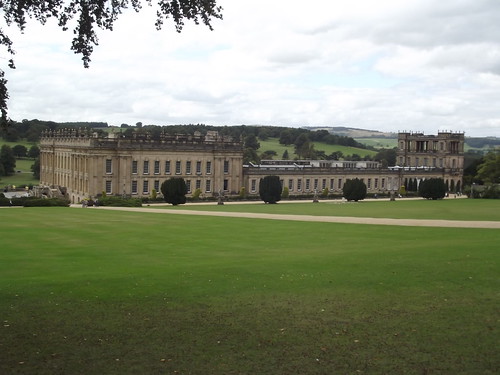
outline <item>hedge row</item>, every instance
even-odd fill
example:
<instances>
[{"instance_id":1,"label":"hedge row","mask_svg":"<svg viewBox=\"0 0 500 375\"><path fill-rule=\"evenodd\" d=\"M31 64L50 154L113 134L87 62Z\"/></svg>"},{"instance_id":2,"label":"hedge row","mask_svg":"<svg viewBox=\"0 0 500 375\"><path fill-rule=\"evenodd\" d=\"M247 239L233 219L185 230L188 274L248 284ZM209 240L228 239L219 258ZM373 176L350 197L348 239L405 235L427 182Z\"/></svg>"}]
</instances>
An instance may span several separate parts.
<instances>
[{"instance_id":1,"label":"hedge row","mask_svg":"<svg viewBox=\"0 0 500 375\"><path fill-rule=\"evenodd\" d=\"M99 205L101 206L124 207L141 207L142 205L142 200L139 198L124 198L117 196L106 196L108 197L103 197L98 200Z\"/></svg>"},{"instance_id":2,"label":"hedge row","mask_svg":"<svg viewBox=\"0 0 500 375\"><path fill-rule=\"evenodd\" d=\"M9 206L32 207L68 207L70 203L68 200L57 198L50 198L42 199L44 198L26 197L15 198L9 199L4 197L0 197L0 206Z\"/></svg>"}]
</instances>

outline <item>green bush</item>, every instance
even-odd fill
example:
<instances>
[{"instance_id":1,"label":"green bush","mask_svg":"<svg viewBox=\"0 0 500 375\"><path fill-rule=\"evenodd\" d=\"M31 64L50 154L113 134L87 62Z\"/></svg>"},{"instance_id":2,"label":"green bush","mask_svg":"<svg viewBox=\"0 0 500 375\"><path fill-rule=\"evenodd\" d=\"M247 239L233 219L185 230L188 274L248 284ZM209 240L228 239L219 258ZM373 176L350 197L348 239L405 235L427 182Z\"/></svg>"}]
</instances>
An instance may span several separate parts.
<instances>
[{"instance_id":1,"label":"green bush","mask_svg":"<svg viewBox=\"0 0 500 375\"><path fill-rule=\"evenodd\" d=\"M152 197L145 197L137 198L141 200L142 204L153 203L163 203L165 202L163 198L164 197L157 196L157 197L153 199Z\"/></svg>"},{"instance_id":2,"label":"green bush","mask_svg":"<svg viewBox=\"0 0 500 375\"><path fill-rule=\"evenodd\" d=\"M365 183L356 177L355 179L348 179L345 183L343 187L343 195L346 200L351 201L357 201L365 199L367 192L367 188Z\"/></svg>"},{"instance_id":3,"label":"green bush","mask_svg":"<svg viewBox=\"0 0 500 375\"><path fill-rule=\"evenodd\" d=\"M274 204L281 200L282 189L280 180L278 176L267 176L261 179L260 178L259 189L259 195L263 201L267 203Z\"/></svg>"},{"instance_id":4,"label":"green bush","mask_svg":"<svg viewBox=\"0 0 500 375\"><path fill-rule=\"evenodd\" d=\"M179 177L172 177L164 182L161 186L161 191L165 200L165 202L169 203L173 205L185 204L186 202L187 187L185 182L183 178Z\"/></svg>"},{"instance_id":5,"label":"green bush","mask_svg":"<svg viewBox=\"0 0 500 375\"><path fill-rule=\"evenodd\" d=\"M419 195L424 198L429 199L435 200L444 198L447 190L445 182L442 178L429 178L431 179L426 179L420 182L418 190Z\"/></svg>"},{"instance_id":6,"label":"green bush","mask_svg":"<svg viewBox=\"0 0 500 375\"><path fill-rule=\"evenodd\" d=\"M486 188L482 195L482 198L489 199L500 199L500 189L495 185L491 185Z\"/></svg>"},{"instance_id":7,"label":"green bush","mask_svg":"<svg viewBox=\"0 0 500 375\"><path fill-rule=\"evenodd\" d=\"M118 196L108 196L104 197L99 198L99 205L101 206L124 207L141 207L142 205L142 200L139 198L125 198Z\"/></svg>"},{"instance_id":8,"label":"green bush","mask_svg":"<svg viewBox=\"0 0 500 375\"><path fill-rule=\"evenodd\" d=\"M0 197L0 206L5 207L10 206L10 200L4 197Z\"/></svg>"},{"instance_id":9,"label":"green bush","mask_svg":"<svg viewBox=\"0 0 500 375\"><path fill-rule=\"evenodd\" d=\"M0 198L0 206L10 206L33 207L67 207L71 204L67 199L53 198L46 198L26 197L22 197L9 199L4 197L5 198Z\"/></svg>"},{"instance_id":10,"label":"green bush","mask_svg":"<svg viewBox=\"0 0 500 375\"><path fill-rule=\"evenodd\" d=\"M29 199L30 198L26 199L25 198L24 207L69 207L70 203L69 200L57 198L44 198L46 199L41 198ZM22 199L24 198L20 198L18 199Z\"/></svg>"},{"instance_id":11,"label":"green bush","mask_svg":"<svg viewBox=\"0 0 500 375\"><path fill-rule=\"evenodd\" d=\"M239 197L240 199L244 199L246 196L246 191L245 187L241 187L240 191L239 192Z\"/></svg>"},{"instance_id":12,"label":"green bush","mask_svg":"<svg viewBox=\"0 0 500 375\"><path fill-rule=\"evenodd\" d=\"M200 196L202 192L200 188L197 188L193 193L191 199L194 201L196 201L200 199Z\"/></svg>"},{"instance_id":13,"label":"green bush","mask_svg":"<svg viewBox=\"0 0 500 375\"><path fill-rule=\"evenodd\" d=\"M287 199L289 198L289 191L288 187L285 186L283 189L282 196L282 198Z\"/></svg>"}]
</instances>

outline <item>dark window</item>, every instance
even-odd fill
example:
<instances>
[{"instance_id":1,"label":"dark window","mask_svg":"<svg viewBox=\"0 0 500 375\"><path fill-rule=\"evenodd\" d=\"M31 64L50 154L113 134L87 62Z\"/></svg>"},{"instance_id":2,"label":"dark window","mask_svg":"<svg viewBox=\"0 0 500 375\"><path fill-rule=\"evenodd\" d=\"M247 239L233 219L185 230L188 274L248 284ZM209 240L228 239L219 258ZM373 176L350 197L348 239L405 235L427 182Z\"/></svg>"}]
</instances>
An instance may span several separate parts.
<instances>
[{"instance_id":1,"label":"dark window","mask_svg":"<svg viewBox=\"0 0 500 375\"><path fill-rule=\"evenodd\" d=\"M112 192L112 181L110 180L106 180L105 188L106 194L111 194Z\"/></svg>"},{"instance_id":2,"label":"dark window","mask_svg":"<svg viewBox=\"0 0 500 375\"><path fill-rule=\"evenodd\" d=\"M112 160L110 159L106 159L106 161L105 170L106 174L111 174L112 172Z\"/></svg>"}]
</instances>

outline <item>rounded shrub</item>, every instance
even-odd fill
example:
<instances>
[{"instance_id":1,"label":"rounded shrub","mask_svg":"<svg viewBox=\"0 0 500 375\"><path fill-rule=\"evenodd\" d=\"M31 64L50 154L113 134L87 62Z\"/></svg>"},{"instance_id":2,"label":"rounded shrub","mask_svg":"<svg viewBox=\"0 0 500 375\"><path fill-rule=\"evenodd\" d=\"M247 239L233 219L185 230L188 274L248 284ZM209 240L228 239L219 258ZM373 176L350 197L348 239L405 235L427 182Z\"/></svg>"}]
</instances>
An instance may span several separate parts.
<instances>
[{"instance_id":1,"label":"rounded shrub","mask_svg":"<svg viewBox=\"0 0 500 375\"><path fill-rule=\"evenodd\" d=\"M164 182L161 186L161 191L166 202L174 205L185 204L186 202L187 186L183 178L179 177L172 177Z\"/></svg>"},{"instance_id":2,"label":"rounded shrub","mask_svg":"<svg viewBox=\"0 0 500 375\"><path fill-rule=\"evenodd\" d=\"M434 200L441 199L445 197L447 189L446 185L442 178L432 178L426 179L421 181L419 185L418 192L421 197Z\"/></svg>"},{"instance_id":3,"label":"rounded shrub","mask_svg":"<svg viewBox=\"0 0 500 375\"><path fill-rule=\"evenodd\" d=\"M262 200L267 203L274 204L281 200L282 190L281 184L280 180L278 176L266 176L260 180L259 185L259 194Z\"/></svg>"},{"instance_id":4,"label":"rounded shrub","mask_svg":"<svg viewBox=\"0 0 500 375\"><path fill-rule=\"evenodd\" d=\"M355 179L350 179L346 181L343 187L343 195L346 200L351 201L357 201L365 199L367 192L367 188L365 183L356 177Z\"/></svg>"}]
</instances>

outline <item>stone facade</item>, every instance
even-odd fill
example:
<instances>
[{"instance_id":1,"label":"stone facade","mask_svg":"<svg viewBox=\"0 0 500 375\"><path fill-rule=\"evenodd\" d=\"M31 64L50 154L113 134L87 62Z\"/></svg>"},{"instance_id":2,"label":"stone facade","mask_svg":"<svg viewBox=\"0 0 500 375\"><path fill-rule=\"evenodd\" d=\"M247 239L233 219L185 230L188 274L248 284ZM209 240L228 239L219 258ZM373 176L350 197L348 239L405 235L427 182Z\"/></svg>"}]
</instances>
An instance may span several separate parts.
<instances>
[{"instance_id":1,"label":"stone facade","mask_svg":"<svg viewBox=\"0 0 500 375\"><path fill-rule=\"evenodd\" d=\"M345 180L357 178L362 179L367 186L369 192L379 193L398 189L400 185L399 176L393 171L386 168L382 168L380 163L371 161L339 161L313 160L295 161L282 160L278 161L264 161L258 165L251 164L244 167L247 192L251 194L258 193L259 180L268 175L278 175L282 181L282 185L287 187L291 195L313 194L315 192L322 192L326 187L330 193L341 193Z\"/></svg>"},{"instance_id":2,"label":"stone facade","mask_svg":"<svg viewBox=\"0 0 500 375\"><path fill-rule=\"evenodd\" d=\"M432 177L442 177L451 190L456 191L461 191L463 184L464 152L464 133L440 132L436 135L425 135L421 133L413 133L403 132L398 134L397 162L398 167L402 167L405 177L422 179L426 177L428 171L435 175Z\"/></svg>"},{"instance_id":3,"label":"stone facade","mask_svg":"<svg viewBox=\"0 0 500 375\"><path fill-rule=\"evenodd\" d=\"M147 134L130 139L112 136L105 138L82 131L61 131L53 133L47 133L42 136L40 144L41 158L40 185L63 187L71 202L76 203L85 198L98 196L104 192L109 195L138 196L150 196L154 188L158 193L162 182L173 176L185 178L190 195L199 187L204 195L211 196L216 192L223 191L228 194L237 194L243 183L242 165L243 151L241 142L225 137L221 137L215 132L209 132L206 136L196 135L163 135L158 139L151 139Z\"/></svg>"},{"instance_id":4,"label":"stone facade","mask_svg":"<svg viewBox=\"0 0 500 375\"><path fill-rule=\"evenodd\" d=\"M158 192L162 182L173 176L184 178L188 186L188 195L193 194L199 188L204 196L215 196L221 191L228 195L237 195L243 186L249 195L258 194L259 180L268 175L279 175L284 187L288 187L290 195L312 194L328 188L329 192L341 193L344 184L348 179L359 178L365 182L369 193L386 193L398 190L410 180L418 183L424 179L435 177L443 178L451 190L462 190L464 134L460 133L441 132L437 135L424 135L420 133L398 133L397 166L385 168L378 162L366 161L344 161L310 160L295 161L285 160L269 160L256 164L243 165L243 144L228 137L221 137L215 132L208 132L206 136L196 135L162 135L157 139L152 139L147 135L136 135L133 139L111 135L105 138L83 131L72 130L44 134L40 142L41 156L41 185L57 188L66 194L73 203L102 194L144 197L151 195L153 188Z\"/></svg>"}]
</instances>

